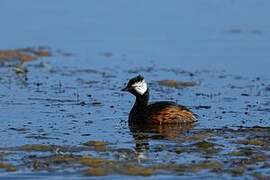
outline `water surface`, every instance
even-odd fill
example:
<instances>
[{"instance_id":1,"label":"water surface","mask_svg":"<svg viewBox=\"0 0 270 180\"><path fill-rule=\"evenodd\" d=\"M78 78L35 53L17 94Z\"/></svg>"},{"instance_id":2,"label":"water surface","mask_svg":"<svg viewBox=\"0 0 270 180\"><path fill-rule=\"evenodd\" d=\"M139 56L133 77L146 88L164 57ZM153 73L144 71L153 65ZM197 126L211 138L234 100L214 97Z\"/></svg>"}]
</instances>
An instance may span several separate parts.
<instances>
[{"instance_id":1,"label":"water surface","mask_svg":"<svg viewBox=\"0 0 270 180\"><path fill-rule=\"evenodd\" d=\"M0 27L1 50L29 47L46 46L52 55L21 64L17 61L1 61L0 72L0 104L1 124L0 161L11 165L1 169L1 178L24 178L43 179L60 178L83 179L93 175L103 175L107 178L134 178L146 176L153 178L225 178L257 178L269 176L269 111L270 96L269 67L269 32L270 24L267 18L269 14L269 2L248 0L222 1L201 0L197 1L130 1L118 0L109 2L105 1L73 1L57 2L50 0L38 2L32 0L20 1L4 1L0 1ZM134 100L131 96L120 91L127 79L142 73L150 84L151 92L151 100L172 100L190 107L199 117L198 123L192 128L157 128L152 129L130 128L127 123L127 116ZM157 81L168 80L196 82L196 86L185 88L173 88L159 85ZM80 158L86 157L102 158L102 163L92 167ZM119 171L125 165L130 165L132 170ZM88 147L82 144L91 141L95 142ZM19 70L23 67L27 68L26 73ZM109 160L113 160L113 166L108 166ZM17 172L9 172L14 166ZM31 145L45 145L40 148ZM30 145L27 150L24 145Z\"/></svg>"}]
</instances>

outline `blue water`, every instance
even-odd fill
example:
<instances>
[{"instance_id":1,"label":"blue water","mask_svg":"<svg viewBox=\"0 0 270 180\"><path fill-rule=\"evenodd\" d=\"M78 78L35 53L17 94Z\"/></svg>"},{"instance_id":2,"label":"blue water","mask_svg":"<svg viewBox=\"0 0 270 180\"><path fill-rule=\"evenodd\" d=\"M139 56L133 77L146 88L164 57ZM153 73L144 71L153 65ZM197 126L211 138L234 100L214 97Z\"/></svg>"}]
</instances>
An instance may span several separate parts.
<instances>
[{"instance_id":1,"label":"blue water","mask_svg":"<svg viewBox=\"0 0 270 180\"><path fill-rule=\"evenodd\" d=\"M269 89L270 81L269 77L270 57L270 1L266 0L257 1L253 0L169 0L138 0L134 1L120 0L108 1L102 0L60 1L48 0L44 1L26 0L22 1L8 0L0 0L0 49L11 49L32 46L47 46L51 48L53 56L28 63L28 81L26 82L15 76L11 69L6 67L0 67L0 102L0 134L1 138L0 147L11 147L26 144L53 144L78 145L89 140L98 140L110 142L120 148L134 148L133 137L126 123L128 114L134 100L130 95L119 92L129 78L140 73L144 75L151 86L151 100L159 100L170 99L186 105L199 115L199 121L195 129L219 128L228 127L233 128L241 126L248 127L259 126L270 127L269 110L270 94ZM198 86L186 89L174 89L157 86L155 80L172 79L198 82ZM57 54L58 49L74 54L68 57ZM20 133L9 128L27 128L26 132ZM212 107L209 109L195 109L199 105ZM51 101L47 99L69 100L66 102ZM183 71L194 73L194 77L179 71ZM40 63L45 63L46 67L36 68ZM85 107L77 103L82 101L86 102ZM93 102L100 102L102 105L92 105ZM159 178L169 178L165 175L158 175ZM86 81L98 81L90 85ZM35 86L39 82L43 84L39 87ZM199 173L198 177L207 177ZM90 72L86 70L93 70L98 72ZM241 95L246 93L250 96ZM8 177L17 176L13 174ZM134 73L129 71L139 71Z\"/></svg>"},{"instance_id":2,"label":"blue water","mask_svg":"<svg viewBox=\"0 0 270 180\"><path fill-rule=\"evenodd\" d=\"M80 62L82 66L104 65L104 61L96 54L104 52L110 52L114 54L112 60L105 62L112 67L119 66L123 68L146 65L150 61L158 66L171 67L178 67L191 70L198 69L224 69L235 74L256 75L269 75L268 67L270 62L269 37L270 22L268 20L270 3L266 0L257 1L251 0L238 0L220 1L202 0L182 1L172 0L168 2L164 0L134 1L117 0L113 1L94 0L70 1L56 1L50 0L39 2L33 0L17 1L1 0L0 5L0 16L1 26L0 33L1 41L0 48L11 48L40 45L45 45L55 48L61 48L76 53L76 62Z\"/></svg>"}]
</instances>

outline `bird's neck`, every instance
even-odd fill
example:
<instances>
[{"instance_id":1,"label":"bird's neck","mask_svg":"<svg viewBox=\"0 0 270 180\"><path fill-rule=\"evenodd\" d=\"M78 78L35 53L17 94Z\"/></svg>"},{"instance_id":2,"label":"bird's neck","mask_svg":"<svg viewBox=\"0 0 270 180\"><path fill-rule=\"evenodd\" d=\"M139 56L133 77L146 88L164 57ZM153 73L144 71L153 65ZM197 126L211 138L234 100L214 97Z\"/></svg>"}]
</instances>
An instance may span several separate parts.
<instances>
[{"instance_id":1,"label":"bird's neck","mask_svg":"<svg viewBox=\"0 0 270 180\"><path fill-rule=\"evenodd\" d=\"M134 104L132 109L131 110L130 115L131 115L129 119L132 120L136 119L135 117L140 115L140 113L144 111L148 104L149 100L149 90L148 90L142 95L140 95L136 96L136 100Z\"/></svg>"},{"instance_id":2,"label":"bird's neck","mask_svg":"<svg viewBox=\"0 0 270 180\"><path fill-rule=\"evenodd\" d=\"M143 110L148 104L149 100L149 90L148 90L142 95L136 96L136 100L133 107L134 108L139 111L139 110Z\"/></svg>"}]
</instances>

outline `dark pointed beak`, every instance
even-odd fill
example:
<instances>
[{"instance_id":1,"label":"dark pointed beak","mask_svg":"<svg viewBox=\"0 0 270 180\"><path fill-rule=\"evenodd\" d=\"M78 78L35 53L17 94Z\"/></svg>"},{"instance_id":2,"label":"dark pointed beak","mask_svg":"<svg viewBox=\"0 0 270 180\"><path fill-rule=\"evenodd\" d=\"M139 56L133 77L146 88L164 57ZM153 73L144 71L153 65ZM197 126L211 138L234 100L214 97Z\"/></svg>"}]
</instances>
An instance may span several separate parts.
<instances>
[{"instance_id":1,"label":"dark pointed beak","mask_svg":"<svg viewBox=\"0 0 270 180\"><path fill-rule=\"evenodd\" d=\"M129 89L130 88L126 87L121 90L122 91L129 91Z\"/></svg>"}]
</instances>

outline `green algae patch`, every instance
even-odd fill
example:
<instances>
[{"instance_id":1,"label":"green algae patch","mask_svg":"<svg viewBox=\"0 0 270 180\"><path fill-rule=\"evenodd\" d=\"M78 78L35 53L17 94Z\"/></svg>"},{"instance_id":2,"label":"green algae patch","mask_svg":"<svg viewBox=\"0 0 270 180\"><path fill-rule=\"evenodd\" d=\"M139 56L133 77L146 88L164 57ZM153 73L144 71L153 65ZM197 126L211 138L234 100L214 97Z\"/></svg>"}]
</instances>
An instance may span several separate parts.
<instances>
[{"instance_id":1,"label":"green algae patch","mask_svg":"<svg viewBox=\"0 0 270 180\"><path fill-rule=\"evenodd\" d=\"M159 85L173 88L180 89L188 87L191 87L197 85L197 83L192 81L190 82L181 81L173 80L159 80L161 81L157 81Z\"/></svg>"},{"instance_id":2,"label":"green algae patch","mask_svg":"<svg viewBox=\"0 0 270 180\"><path fill-rule=\"evenodd\" d=\"M58 169L73 168L74 168L80 165L79 160L78 162L79 157L78 156L70 155L51 155L47 156L40 156L42 157L36 156L32 156L28 157L27 161L24 163L33 168L33 170L38 171L57 171Z\"/></svg>"},{"instance_id":3,"label":"green algae patch","mask_svg":"<svg viewBox=\"0 0 270 180\"><path fill-rule=\"evenodd\" d=\"M186 166L186 167L190 168L191 172L196 172L204 170L208 170L217 172L222 170L224 167L224 166L221 162L215 161L202 161L204 162L200 162L196 164L190 164Z\"/></svg>"},{"instance_id":4,"label":"green algae patch","mask_svg":"<svg viewBox=\"0 0 270 180\"><path fill-rule=\"evenodd\" d=\"M16 167L10 164L2 162L0 162L0 169L3 169L10 172L15 172L17 170Z\"/></svg>"},{"instance_id":5,"label":"green algae patch","mask_svg":"<svg viewBox=\"0 0 270 180\"><path fill-rule=\"evenodd\" d=\"M227 155L232 156L241 156L248 157L254 154L254 150L251 148L245 147L241 147L243 148L239 148L239 150L233 151L229 153L227 153Z\"/></svg>"},{"instance_id":6,"label":"green algae patch","mask_svg":"<svg viewBox=\"0 0 270 180\"><path fill-rule=\"evenodd\" d=\"M207 131L196 132L190 135L191 136L187 136L183 139L186 141L204 141L204 140L213 136L214 136L214 133L212 132L209 131L211 130L205 130Z\"/></svg>"},{"instance_id":7,"label":"green algae patch","mask_svg":"<svg viewBox=\"0 0 270 180\"><path fill-rule=\"evenodd\" d=\"M69 155L65 155L61 156L60 155L58 156L52 156L48 161L48 162L56 164L64 164L62 163L66 164L70 164L75 163L78 161L77 158Z\"/></svg>"},{"instance_id":8,"label":"green algae patch","mask_svg":"<svg viewBox=\"0 0 270 180\"><path fill-rule=\"evenodd\" d=\"M80 158L79 157L78 162L84 165L94 167L98 167L104 164L110 162L107 160L99 158L95 158L88 156L84 156Z\"/></svg>"},{"instance_id":9,"label":"green algae patch","mask_svg":"<svg viewBox=\"0 0 270 180\"><path fill-rule=\"evenodd\" d=\"M233 151L231 152L226 154L229 156L245 156L245 153L241 151Z\"/></svg>"},{"instance_id":10,"label":"green algae patch","mask_svg":"<svg viewBox=\"0 0 270 180\"><path fill-rule=\"evenodd\" d=\"M83 144L83 145L88 147L96 151L105 151L109 148L107 147L109 144L108 142L100 141L89 141L84 143Z\"/></svg>"},{"instance_id":11,"label":"green algae patch","mask_svg":"<svg viewBox=\"0 0 270 180\"><path fill-rule=\"evenodd\" d=\"M265 175L259 172L255 172L251 174L255 179L262 180L269 180L270 178L270 176L269 175Z\"/></svg>"},{"instance_id":12,"label":"green algae patch","mask_svg":"<svg viewBox=\"0 0 270 180\"><path fill-rule=\"evenodd\" d=\"M102 167L91 167L87 169L84 174L87 176L104 176L109 175L110 171L109 173L108 170Z\"/></svg>"},{"instance_id":13,"label":"green algae patch","mask_svg":"<svg viewBox=\"0 0 270 180\"><path fill-rule=\"evenodd\" d=\"M211 142L205 141L201 141L194 144L194 145L200 152L209 153L216 153L220 150L214 146L216 146L217 145Z\"/></svg>"},{"instance_id":14,"label":"green algae patch","mask_svg":"<svg viewBox=\"0 0 270 180\"><path fill-rule=\"evenodd\" d=\"M54 151L55 147L56 146L51 145L35 144L26 144L28 145L24 145L18 148L23 151L39 151L43 152Z\"/></svg>"},{"instance_id":15,"label":"green algae patch","mask_svg":"<svg viewBox=\"0 0 270 180\"><path fill-rule=\"evenodd\" d=\"M252 139L248 141L248 144L258 146L263 146L265 144L262 140L258 139Z\"/></svg>"},{"instance_id":16,"label":"green algae patch","mask_svg":"<svg viewBox=\"0 0 270 180\"><path fill-rule=\"evenodd\" d=\"M185 151L181 148L180 147L176 147L174 151L176 154L180 154Z\"/></svg>"},{"instance_id":17,"label":"green algae patch","mask_svg":"<svg viewBox=\"0 0 270 180\"><path fill-rule=\"evenodd\" d=\"M202 142L195 143L195 146L200 149L213 149L215 146L213 143L205 141L200 141Z\"/></svg>"},{"instance_id":18,"label":"green algae patch","mask_svg":"<svg viewBox=\"0 0 270 180\"><path fill-rule=\"evenodd\" d=\"M95 158L88 156L84 156L79 159L79 163L83 165L88 167L86 171L84 171L84 175L87 176L104 176L117 173L116 172L117 166L118 166L118 162L116 161L108 160L99 158Z\"/></svg>"},{"instance_id":19,"label":"green algae patch","mask_svg":"<svg viewBox=\"0 0 270 180\"><path fill-rule=\"evenodd\" d=\"M144 167L137 165L129 164L125 164L120 170L120 174L128 175L133 176L150 176L154 174L155 170L154 168L148 167Z\"/></svg>"},{"instance_id":20,"label":"green algae patch","mask_svg":"<svg viewBox=\"0 0 270 180\"><path fill-rule=\"evenodd\" d=\"M247 139L236 141L236 143L247 145L262 146L264 146L266 144L262 139L256 138L254 139Z\"/></svg>"},{"instance_id":21,"label":"green algae patch","mask_svg":"<svg viewBox=\"0 0 270 180\"><path fill-rule=\"evenodd\" d=\"M246 172L246 168L244 167L233 167L235 168L228 169L227 172L234 176L241 176Z\"/></svg>"},{"instance_id":22,"label":"green algae patch","mask_svg":"<svg viewBox=\"0 0 270 180\"><path fill-rule=\"evenodd\" d=\"M188 173L190 172L195 173L204 170L208 170L216 172L218 171L222 171L224 167L224 166L221 162L215 161L202 161L202 162L187 164L160 164L156 166L154 166L155 169L160 171L164 171L165 170L170 172L179 173Z\"/></svg>"},{"instance_id":23,"label":"green algae patch","mask_svg":"<svg viewBox=\"0 0 270 180\"><path fill-rule=\"evenodd\" d=\"M201 170L206 169L207 169L215 171L221 171L224 167L224 166L221 162L215 161L203 161L205 162L201 162L195 165Z\"/></svg>"},{"instance_id":24,"label":"green algae patch","mask_svg":"<svg viewBox=\"0 0 270 180\"><path fill-rule=\"evenodd\" d=\"M153 174L154 172L154 168L143 167L137 163L135 163L124 161L108 160L100 158L96 158L88 156L83 156L78 159L78 162L83 165L89 167L85 172L85 175L90 176L103 176L111 174L118 174L134 176L149 176Z\"/></svg>"},{"instance_id":25,"label":"green algae patch","mask_svg":"<svg viewBox=\"0 0 270 180\"><path fill-rule=\"evenodd\" d=\"M154 174L155 170L153 167L144 167L136 163L127 162L115 161L108 161L104 160L102 161L98 161L98 163L93 162L93 164L91 161L93 160L90 160L91 164L86 164L90 167L85 171L85 175L88 176L104 176L114 174L124 175L133 176L150 176ZM87 161L89 161L88 158Z\"/></svg>"},{"instance_id":26,"label":"green algae patch","mask_svg":"<svg viewBox=\"0 0 270 180\"><path fill-rule=\"evenodd\" d=\"M255 155L254 155L250 158L252 159L254 164L258 162L264 162L268 160L270 158L268 157L264 154L257 154Z\"/></svg>"}]
</instances>

